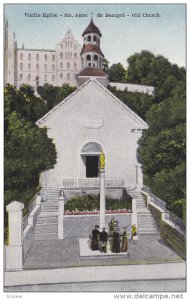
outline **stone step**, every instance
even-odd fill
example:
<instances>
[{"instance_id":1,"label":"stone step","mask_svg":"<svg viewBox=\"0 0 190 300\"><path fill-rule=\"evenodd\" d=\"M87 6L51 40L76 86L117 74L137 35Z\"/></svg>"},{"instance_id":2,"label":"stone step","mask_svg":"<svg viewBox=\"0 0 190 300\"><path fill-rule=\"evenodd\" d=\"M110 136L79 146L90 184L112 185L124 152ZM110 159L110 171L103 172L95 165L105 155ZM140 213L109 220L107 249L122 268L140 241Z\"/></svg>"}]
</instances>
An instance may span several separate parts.
<instances>
[{"instance_id":1,"label":"stone step","mask_svg":"<svg viewBox=\"0 0 190 300\"><path fill-rule=\"evenodd\" d=\"M58 231L56 230L49 231L41 230L35 230L35 231L34 235L38 235L36 234L41 235L57 235L58 233Z\"/></svg>"},{"instance_id":2,"label":"stone step","mask_svg":"<svg viewBox=\"0 0 190 300\"><path fill-rule=\"evenodd\" d=\"M43 223L38 222L40 223L36 223L36 225L35 229L39 227L40 228L47 226L49 227L50 225L52 228L57 227L57 223L51 223L45 222L47 223L41 222Z\"/></svg>"},{"instance_id":3,"label":"stone step","mask_svg":"<svg viewBox=\"0 0 190 300\"><path fill-rule=\"evenodd\" d=\"M156 234L159 232L156 230L138 230L138 234Z\"/></svg>"},{"instance_id":4,"label":"stone step","mask_svg":"<svg viewBox=\"0 0 190 300\"><path fill-rule=\"evenodd\" d=\"M51 237L47 238L43 237L35 237L35 240L45 241L46 240L56 240L59 238L57 237Z\"/></svg>"}]
</instances>

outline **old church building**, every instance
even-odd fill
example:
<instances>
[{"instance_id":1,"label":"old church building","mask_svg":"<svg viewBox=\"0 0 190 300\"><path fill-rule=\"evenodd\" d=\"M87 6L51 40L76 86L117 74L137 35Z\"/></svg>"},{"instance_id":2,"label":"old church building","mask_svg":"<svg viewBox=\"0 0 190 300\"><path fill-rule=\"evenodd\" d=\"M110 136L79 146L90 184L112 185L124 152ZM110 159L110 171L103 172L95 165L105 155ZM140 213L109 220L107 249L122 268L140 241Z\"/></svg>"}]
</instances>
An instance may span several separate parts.
<instances>
[{"instance_id":1,"label":"old church building","mask_svg":"<svg viewBox=\"0 0 190 300\"><path fill-rule=\"evenodd\" d=\"M105 167L106 177L106 186L112 188L122 187L129 188L141 188L143 183L141 167L137 160L137 155L138 141L140 138L143 130L149 127L140 117L124 104L107 89L108 82L108 78L102 69L102 61L104 56L100 47L101 32L91 19L90 23L83 33L83 46L80 53L82 69L78 76L78 82L79 88L60 103L39 120L37 122L38 127L47 127L48 131L48 136L53 139L57 152L57 163L54 168L41 174L40 183L44 188L48 188L52 187L77 189L90 188L94 188L99 185L98 170L99 157L101 152L104 151L106 163Z\"/></svg>"}]
</instances>

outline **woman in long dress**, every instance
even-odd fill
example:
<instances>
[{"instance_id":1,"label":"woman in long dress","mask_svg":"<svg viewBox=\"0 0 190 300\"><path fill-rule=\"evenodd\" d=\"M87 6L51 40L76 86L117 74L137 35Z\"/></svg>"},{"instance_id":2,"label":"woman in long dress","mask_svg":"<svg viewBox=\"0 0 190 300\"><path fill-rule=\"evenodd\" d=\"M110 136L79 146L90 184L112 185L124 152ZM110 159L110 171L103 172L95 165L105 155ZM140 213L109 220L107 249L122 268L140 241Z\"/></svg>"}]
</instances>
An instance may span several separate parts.
<instances>
[{"instance_id":1,"label":"woman in long dress","mask_svg":"<svg viewBox=\"0 0 190 300\"><path fill-rule=\"evenodd\" d=\"M120 236L119 231L116 227L116 229L114 229L113 234L113 241L112 248L112 252L117 253L121 252L120 251Z\"/></svg>"},{"instance_id":2,"label":"woman in long dress","mask_svg":"<svg viewBox=\"0 0 190 300\"><path fill-rule=\"evenodd\" d=\"M121 236L122 236L122 242L121 251L123 252L127 252L128 250L128 243L127 232L126 227L123 227L123 232Z\"/></svg>"}]
</instances>

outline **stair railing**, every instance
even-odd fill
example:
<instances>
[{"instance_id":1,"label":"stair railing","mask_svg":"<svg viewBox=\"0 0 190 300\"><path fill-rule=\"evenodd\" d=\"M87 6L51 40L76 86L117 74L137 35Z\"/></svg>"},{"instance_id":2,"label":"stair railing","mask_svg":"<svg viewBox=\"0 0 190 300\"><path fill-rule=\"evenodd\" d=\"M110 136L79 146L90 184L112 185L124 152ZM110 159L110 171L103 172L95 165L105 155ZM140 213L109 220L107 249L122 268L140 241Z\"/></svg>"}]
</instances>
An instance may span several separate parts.
<instances>
[{"instance_id":1,"label":"stair railing","mask_svg":"<svg viewBox=\"0 0 190 300\"><path fill-rule=\"evenodd\" d=\"M183 221L177 216L172 212L167 209L166 206L166 202L157 197L152 193L150 188L145 185L143 185L143 187L142 191L143 191L148 194L150 200L149 201L154 203L157 206L163 209L165 213L165 219L170 221L171 222L184 233L185 233L186 229L186 227Z\"/></svg>"}]
</instances>

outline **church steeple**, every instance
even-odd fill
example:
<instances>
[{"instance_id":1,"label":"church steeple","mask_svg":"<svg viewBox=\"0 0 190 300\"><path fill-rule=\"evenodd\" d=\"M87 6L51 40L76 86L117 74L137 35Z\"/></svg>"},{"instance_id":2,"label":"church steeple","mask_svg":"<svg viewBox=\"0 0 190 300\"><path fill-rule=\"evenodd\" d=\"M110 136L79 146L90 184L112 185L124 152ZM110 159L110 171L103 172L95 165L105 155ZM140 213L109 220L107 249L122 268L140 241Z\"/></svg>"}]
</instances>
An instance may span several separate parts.
<instances>
[{"instance_id":1,"label":"church steeple","mask_svg":"<svg viewBox=\"0 0 190 300\"><path fill-rule=\"evenodd\" d=\"M81 60L82 70L79 74L78 77L78 81L79 85L85 81L89 79L89 77L93 77L95 78L104 85L106 86L108 82L107 80L108 76L104 73L102 69L103 65L103 61L104 55L101 50L100 45L100 39L102 35L98 27L94 24L93 19L92 17L91 20L89 24L82 34L83 38L83 46L81 52Z\"/></svg>"},{"instance_id":2,"label":"church steeple","mask_svg":"<svg viewBox=\"0 0 190 300\"><path fill-rule=\"evenodd\" d=\"M102 69L102 60L104 56L100 48L100 43L101 33L99 29L94 23L92 17L91 20L89 24L82 34L83 38L83 46L81 51L82 67L83 68L89 68L87 67Z\"/></svg>"}]
</instances>

